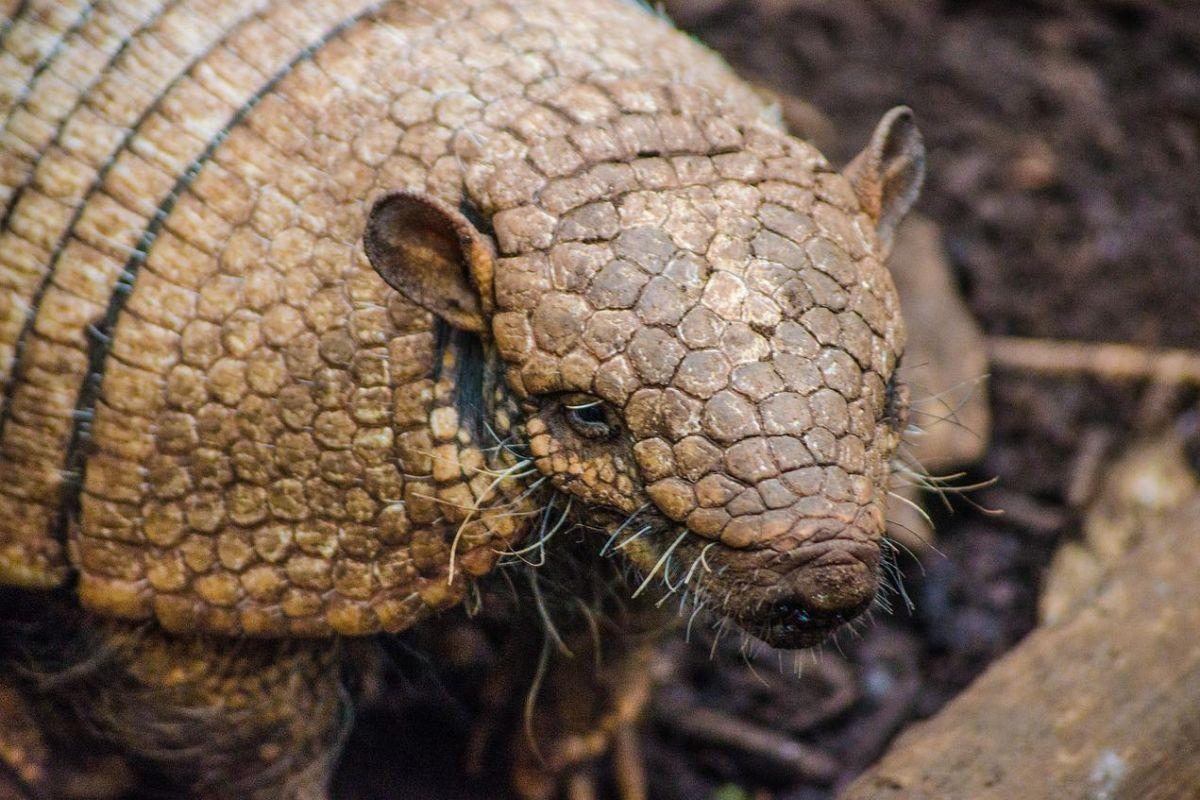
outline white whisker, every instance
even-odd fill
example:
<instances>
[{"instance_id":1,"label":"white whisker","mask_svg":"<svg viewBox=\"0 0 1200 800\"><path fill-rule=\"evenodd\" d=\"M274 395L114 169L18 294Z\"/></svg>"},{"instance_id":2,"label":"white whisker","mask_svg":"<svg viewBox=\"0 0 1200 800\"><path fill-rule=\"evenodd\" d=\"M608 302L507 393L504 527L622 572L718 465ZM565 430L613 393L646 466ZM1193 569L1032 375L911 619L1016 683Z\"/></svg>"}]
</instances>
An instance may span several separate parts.
<instances>
[{"instance_id":1,"label":"white whisker","mask_svg":"<svg viewBox=\"0 0 1200 800\"><path fill-rule=\"evenodd\" d=\"M667 549L662 555L637 589L632 595L633 598L638 597L650 583L657 572L664 564L678 546L689 533L685 529Z\"/></svg>"}]
</instances>

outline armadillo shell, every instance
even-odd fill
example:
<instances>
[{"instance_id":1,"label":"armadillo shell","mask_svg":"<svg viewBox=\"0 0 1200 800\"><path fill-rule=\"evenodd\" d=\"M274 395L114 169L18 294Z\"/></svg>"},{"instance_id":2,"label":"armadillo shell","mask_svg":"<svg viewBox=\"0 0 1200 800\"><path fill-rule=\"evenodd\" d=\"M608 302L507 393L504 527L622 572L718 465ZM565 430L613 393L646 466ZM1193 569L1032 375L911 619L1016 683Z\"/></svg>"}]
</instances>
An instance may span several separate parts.
<instances>
[{"instance_id":1,"label":"armadillo shell","mask_svg":"<svg viewBox=\"0 0 1200 800\"><path fill-rule=\"evenodd\" d=\"M629 109L668 101L642 90L629 93L625 110L589 82L593 74L637 72L650 57L659 76L686 62L690 81L718 86L733 80L712 55L631 2L550 3L227 0L12 0L0 31L0 117L0 237L0 583L50 588L77 574L80 601L91 610L126 618L156 618L169 629L260 635L360 634L405 628L428 611L460 601L468 576L484 574L520 532L512 507L480 508L495 495L509 503L521 487L499 487L475 445L456 426L445 380L434 379L436 341L430 316L391 291L367 264L360 241L369 202L388 190L426 191L456 204L465 186L486 197L502 151L524 168L524 155L573 124L596 128ZM506 200L495 188L491 213Z\"/></svg>"}]
</instances>

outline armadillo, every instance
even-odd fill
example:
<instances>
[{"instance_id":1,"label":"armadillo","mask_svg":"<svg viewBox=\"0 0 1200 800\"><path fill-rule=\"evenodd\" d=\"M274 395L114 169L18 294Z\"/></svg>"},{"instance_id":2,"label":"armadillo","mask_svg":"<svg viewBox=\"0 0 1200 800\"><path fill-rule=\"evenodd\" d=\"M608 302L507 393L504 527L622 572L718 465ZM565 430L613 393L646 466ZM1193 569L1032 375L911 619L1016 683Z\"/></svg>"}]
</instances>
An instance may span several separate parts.
<instances>
[{"instance_id":1,"label":"armadillo","mask_svg":"<svg viewBox=\"0 0 1200 800\"><path fill-rule=\"evenodd\" d=\"M508 554L529 546L550 506L632 567L631 596L686 590L692 601L777 647L810 646L866 608L875 596L890 463L904 429L906 394L896 375L905 335L894 285L884 265L895 227L914 201L923 175L923 145L908 108L888 112L863 152L842 171L784 129L777 112L715 55L645 7L625 0L310 0L31 0L13 3L0 31L0 283L0 583L22 588L25 602L66 593L86 611L83 624L144 649L126 670L144 684L179 651L199 662L236 642L328 666L333 637L397 632L459 602ZM265 656L242 657L268 697L294 672ZM145 760L154 746L131 747L119 725L92 726ZM221 708L236 681L210 681L200 695ZM292 695L287 702L310 724L314 708Z\"/></svg>"}]
</instances>

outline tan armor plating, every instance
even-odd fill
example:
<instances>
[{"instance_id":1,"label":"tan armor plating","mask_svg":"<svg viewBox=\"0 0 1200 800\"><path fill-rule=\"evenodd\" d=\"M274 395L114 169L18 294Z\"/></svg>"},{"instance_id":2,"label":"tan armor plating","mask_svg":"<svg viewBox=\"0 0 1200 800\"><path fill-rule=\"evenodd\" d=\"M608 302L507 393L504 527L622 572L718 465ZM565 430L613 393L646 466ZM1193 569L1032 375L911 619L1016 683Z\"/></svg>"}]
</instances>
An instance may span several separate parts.
<instances>
[{"instance_id":1,"label":"tan armor plating","mask_svg":"<svg viewBox=\"0 0 1200 800\"><path fill-rule=\"evenodd\" d=\"M632 2L280 0L122 0L118 2L43 2L44 12L5 23L0 61L0 210L5 215L0 242L0 582L53 587L77 570L84 605L123 618L155 617L168 629L263 635L392 632L454 602L523 534L535 474L576 500L632 513L651 504L700 544L780 555L844 530L868 544L882 535L889 460L899 440L882 418L903 335L895 289L881 262L880 211L812 147L786 135L761 100L714 55ZM484 348L506 367L484 435L461 422L455 400L461 352L442 346L432 315L388 287L368 262L361 239L374 200L400 189L471 207L489 224L497 255ZM565 444L551 423L520 404L557 391L592 394L619 410L631 453Z\"/></svg>"}]
</instances>

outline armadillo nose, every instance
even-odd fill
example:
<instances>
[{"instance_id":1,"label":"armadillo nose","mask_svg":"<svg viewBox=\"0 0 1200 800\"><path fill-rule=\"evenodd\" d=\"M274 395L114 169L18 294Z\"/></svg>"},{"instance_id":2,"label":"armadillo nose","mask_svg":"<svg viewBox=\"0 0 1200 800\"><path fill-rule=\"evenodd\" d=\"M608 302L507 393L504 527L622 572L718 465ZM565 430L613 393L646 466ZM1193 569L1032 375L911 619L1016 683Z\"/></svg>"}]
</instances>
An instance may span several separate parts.
<instances>
[{"instance_id":1,"label":"armadillo nose","mask_svg":"<svg viewBox=\"0 0 1200 800\"><path fill-rule=\"evenodd\" d=\"M860 560L841 563L807 567L798 571L791 592L776 602L769 613L770 629L764 639L776 647L806 647L820 642L841 625L853 619L867 609L874 600L878 586L875 570Z\"/></svg>"},{"instance_id":2,"label":"armadillo nose","mask_svg":"<svg viewBox=\"0 0 1200 800\"><path fill-rule=\"evenodd\" d=\"M861 613L873 600L877 592L878 582L875 570L861 560L856 559L837 563L801 568L796 576L794 599L817 615L846 621Z\"/></svg>"}]
</instances>

